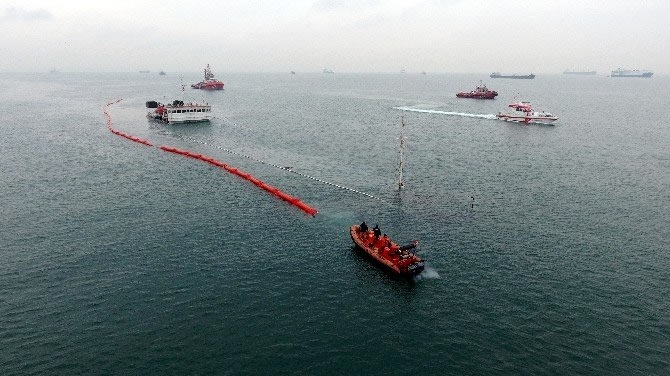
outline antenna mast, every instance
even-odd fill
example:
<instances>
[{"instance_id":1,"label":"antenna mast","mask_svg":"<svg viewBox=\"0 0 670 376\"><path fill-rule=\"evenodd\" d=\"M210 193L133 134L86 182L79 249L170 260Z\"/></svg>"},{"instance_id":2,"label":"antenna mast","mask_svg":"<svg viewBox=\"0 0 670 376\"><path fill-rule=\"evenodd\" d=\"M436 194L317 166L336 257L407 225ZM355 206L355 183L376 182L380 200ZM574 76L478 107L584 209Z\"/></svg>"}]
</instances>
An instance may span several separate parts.
<instances>
[{"instance_id":1,"label":"antenna mast","mask_svg":"<svg viewBox=\"0 0 670 376\"><path fill-rule=\"evenodd\" d=\"M180 76L180 80L182 95L182 102L184 102L185 89L185 85L183 83L183 76Z\"/></svg>"},{"instance_id":2,"label":"antenna mast","mask_svg":"<svg viewBox=\"0 0 670 376\"><path fill-rule=\"evenodd\" d=\"M404 129L405 124L403 115L401 117L401 131L399 141L400 139L399 152L399 162L398 169L399 173L398 182L398 190L401 190L404 184L403 179L404 157L405 142Z\"/></svg>"}]
</instances>

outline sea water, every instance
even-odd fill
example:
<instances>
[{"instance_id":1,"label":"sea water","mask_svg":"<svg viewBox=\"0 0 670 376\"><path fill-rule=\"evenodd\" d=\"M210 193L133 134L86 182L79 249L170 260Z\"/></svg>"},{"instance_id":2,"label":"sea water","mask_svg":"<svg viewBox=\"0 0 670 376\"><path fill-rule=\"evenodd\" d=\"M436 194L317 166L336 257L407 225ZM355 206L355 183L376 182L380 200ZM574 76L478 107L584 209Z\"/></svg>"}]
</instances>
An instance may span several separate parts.
<instances>
[{"instance_id":1,"label":"sea water","mask_svg":"<svg viewBox=\"0 0 670 376\"><path fill-rule=\"evenodd\" d=\"M669 77L622 80L598 76L539 75L533 80L491 80L486 84L501 94L493 101L457 99L455 93L472 89L486 74L222 74L225 91L207 92L180 88L199 79L198 74L6 74L1 74L0 239L0 374L17 374L455 374L667 374L670 370L670 117L667 113ZM347 228L364 220L402 244L420 239L420 255L429 261L425 272L412 281L387 274L354 248ZM320 210L313 218L236 176L202 162L134 143L110 133L105 126L104 104L123 98L108 108L114 128L149 140L156 145L169 145L213 156L293 195ZM208 102L217 117L209 124L167 125L146 120L144 104L151 99L169 103L174 99ZM520 99L561 118L553 126L504 123L492 116ZM405 186L398 192L396 183L401 116L406 124Z\"/></svg>"}]
</instances>

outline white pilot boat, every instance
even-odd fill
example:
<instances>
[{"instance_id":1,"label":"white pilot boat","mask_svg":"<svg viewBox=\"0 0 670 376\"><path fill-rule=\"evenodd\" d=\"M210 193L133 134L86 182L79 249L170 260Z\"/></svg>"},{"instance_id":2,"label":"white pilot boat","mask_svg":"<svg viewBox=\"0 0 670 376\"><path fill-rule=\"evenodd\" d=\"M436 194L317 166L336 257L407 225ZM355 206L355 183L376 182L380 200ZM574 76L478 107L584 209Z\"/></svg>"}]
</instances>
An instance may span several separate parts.
<instances>
[{"instance_id":1,"label":"white pilot boat","mask_svg":"<svg viewBox=\"0 0 670 376\"><path fill-rule=\"evenodd\" d=\"M499 120L515 122L528 124L532 123L551 124L559 119L550 113L543 111L539 112L534 110L530 102L517 102L508 105L509 108L513 108L514 112L507 113L499 112L496 116Z\"/></svg>"}]
</instances>

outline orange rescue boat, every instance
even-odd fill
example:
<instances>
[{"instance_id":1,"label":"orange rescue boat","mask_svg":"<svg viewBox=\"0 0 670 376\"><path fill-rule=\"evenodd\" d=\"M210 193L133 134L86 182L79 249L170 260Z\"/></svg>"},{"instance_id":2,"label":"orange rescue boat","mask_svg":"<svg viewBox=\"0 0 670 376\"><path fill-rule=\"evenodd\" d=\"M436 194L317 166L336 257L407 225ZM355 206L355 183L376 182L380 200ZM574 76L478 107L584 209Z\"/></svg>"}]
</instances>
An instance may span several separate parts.
<instances>
[{"instance_id":1,"label":"orange rescue boat","mask_svg":"<svg viewBox=\"0 0 670 376\"><path fill-rule=\"evenodd\" d=\"M414 241L411 245L400 246L389 239L386 235L382 236L370 229L362 228L358 225L352 225L350 228L350 234L352 239L356 245L388 270L396 274L404 276L412 276L420 274L425 269L425 261L415 254L414 249L418 246L418 241Z\"/></svg>"}]
</instances>

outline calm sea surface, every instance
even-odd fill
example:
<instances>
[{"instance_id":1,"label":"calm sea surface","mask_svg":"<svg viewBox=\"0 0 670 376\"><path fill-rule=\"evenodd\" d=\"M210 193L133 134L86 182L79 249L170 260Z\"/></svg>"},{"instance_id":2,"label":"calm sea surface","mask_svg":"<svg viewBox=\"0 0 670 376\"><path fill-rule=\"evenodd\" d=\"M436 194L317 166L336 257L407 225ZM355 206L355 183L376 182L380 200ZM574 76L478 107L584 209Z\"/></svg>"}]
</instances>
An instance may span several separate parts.
<instances>
[{"instance_id":1,"label":"calm sea surface","mask_svg":"<svg viewBox=\"0 0 670 376\"><path fill-rule=\"evenodd\" d=\"M486 75L388 74L220 74L227 87L221 93L186 89L184 100L203 100L212 104L216 119L210 124L171 126L146 121L144 101L182 99L179 74L0 74L0 149L0 375L84 374L243 374L668 375L670 366L670 77L623 79L540 75L534 80L490 80ZM417 238L430 267L414 281L386 274L353 248L347 226L366 220L403 244ZM214 156L296 196L320 211L313 218L237 177L204 163L127 141L107 131L102 106L121 97L123 101L108 108L115 128L162 145L170 145ZM517 97L561 117L555 126L511 124L488 119ZM401 117L407 122L406 186L400 193L394 188ZM481 78L501 95L494 101L456 99L455 92L473 89ZM199 74L182 74L185 85L199 80Z\"/></svg>"}]
</instances>

